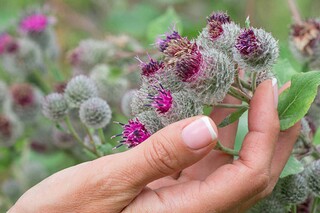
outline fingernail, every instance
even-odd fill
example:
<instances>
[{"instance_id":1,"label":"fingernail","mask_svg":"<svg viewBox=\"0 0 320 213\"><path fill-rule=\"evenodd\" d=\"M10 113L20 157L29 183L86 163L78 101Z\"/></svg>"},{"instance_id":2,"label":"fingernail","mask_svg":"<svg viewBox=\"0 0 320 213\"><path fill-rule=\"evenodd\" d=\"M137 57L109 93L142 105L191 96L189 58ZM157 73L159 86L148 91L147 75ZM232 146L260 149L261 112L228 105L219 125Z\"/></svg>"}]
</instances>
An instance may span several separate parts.
<instances>
[{"instance_id":1,"label":"fingernail","mask_svg":"<svg viewBox=\"0 0 320 213\"><path fill-rule=\"evenodd\" d=\"M217 139L217 135L213 127L212 126L208 117L203 117L199 119L194 121L183 129L182 134L182 138L184 142L189 148L194 149L200 149L208 145Z\"/></svg>"},{"instance_id":2,"label":"fingernail","mask_svg":"<svg viewBox=\"0 0 320 213\"><path fill-rule=\"evenodd\" d=\"M274 103L276 109L278 106L278 89L277 80L276 78L272 78L272 83L274 98Z\"/></svg>"}]
</instances>

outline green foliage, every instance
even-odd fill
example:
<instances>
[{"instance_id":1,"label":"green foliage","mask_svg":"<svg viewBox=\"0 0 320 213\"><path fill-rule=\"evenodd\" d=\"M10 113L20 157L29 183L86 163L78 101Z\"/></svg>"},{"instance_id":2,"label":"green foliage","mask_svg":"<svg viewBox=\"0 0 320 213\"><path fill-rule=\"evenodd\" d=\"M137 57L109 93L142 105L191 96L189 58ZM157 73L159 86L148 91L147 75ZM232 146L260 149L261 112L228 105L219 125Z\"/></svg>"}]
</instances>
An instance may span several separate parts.
<instances>
[{"instance_id":1,"label":"green foliage","mask_svg":"<svg viewBox=\"0 0 320 213\"><path fill-rule=\"evenodd\" d=\"M319 145L320 145L320 128L318 128L314 136L314 144Z\"/></svg>"},{"instance_id":2,"label":"green foliage","mask_svg":"<svg viewBox=\"0 0 320 213\"><path fill-rule=\"evenodd\" d=\"M234 112L227 116L218 126L220 128L222 128L230 124L231 124L236 121L241 117L243 113L247 111L248 107L246 106L244 106L238 109Z\"/></svg>"},{"instance_id":3,"label":"green foliage","mask_svg":"<svg viewBox=\"0 0 320 213\"><path fill-rule=\"evenodd\" d=\"M278 85L280 85L280 86L291 80L291 79L295 74L299 74L298 73L294 68L288 59L279 59L277 63L278 64L275 64L273 68L273 72L276 76L278 80Z\"/></svg>"},{"instance_id":4,"label":"green foliage","mask_svg":"<svg viewBox=\"0 0 320 213\"><path fill-rule=\"evenodd\" d=\"M303 171L304 169L303 164L295 158L292 156L290 156L290 157L287 162L287 163L280 176L280 178L283 178L287 176L299 173Z\"/></svg>"},{"instance_id":5,"label":"green foliage","mask_svg":"<svg viewBox=\"0 0 320 213\"><path fill-rule=\"evenodd\" d=\"M162 35L170 30L174 26L175 26L177 31L181 34L182 34L182 27L181 20L180 18L172 7L169 7L166 12L162 15L150 22L147 31L147 37L148 41L154 43L156 39L159 35Z\"/></svg>"},{"instance_id":6,"label":"green foliage","mask_svg":"<svg viewBox=\"0 0 320 213\"><path fill-rule=\"evenodd\" d=\"M311 71L307 73L298 74L293 76L291 86L288 92L281 94L279 100L278 110L280 122L280 126L281 130L285 130L291 127L305 115L310 107L317 93L317 89L320 84L320 71Z\"/></svg>"}]
</instances>

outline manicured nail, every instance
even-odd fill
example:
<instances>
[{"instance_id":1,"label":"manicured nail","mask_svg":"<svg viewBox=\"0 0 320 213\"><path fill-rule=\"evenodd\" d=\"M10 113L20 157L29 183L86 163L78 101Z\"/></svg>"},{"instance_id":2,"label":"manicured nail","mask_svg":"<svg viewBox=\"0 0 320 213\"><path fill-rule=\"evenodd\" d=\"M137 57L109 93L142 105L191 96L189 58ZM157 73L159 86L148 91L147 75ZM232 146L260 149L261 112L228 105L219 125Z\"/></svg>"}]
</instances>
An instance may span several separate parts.
<instances>
[{"instance_id":1,"label":"manicured nail","mask_svg":"<svg viewBox=\"0 0 320 213\"><path fill-rule=\"evenodd\" d=\"M274 98L274 103L276 109L278 106L278 89L277 80L276 78L272 78L272 83Z\"/></svg>"},{"instance_id":2,"label":"manicured nail","mask_svg":"<svg viewBox=\"0 0 320 213\"><path fill-rule=\"evenodd\" d=\"M199 119L194 121L183 129L182 134L182 138L184 142L189 148L194 149L200 149L208 145L217 139L217 135L213 127L212 126L208 117L203 117Z\"/></svg>"}]
</instances>

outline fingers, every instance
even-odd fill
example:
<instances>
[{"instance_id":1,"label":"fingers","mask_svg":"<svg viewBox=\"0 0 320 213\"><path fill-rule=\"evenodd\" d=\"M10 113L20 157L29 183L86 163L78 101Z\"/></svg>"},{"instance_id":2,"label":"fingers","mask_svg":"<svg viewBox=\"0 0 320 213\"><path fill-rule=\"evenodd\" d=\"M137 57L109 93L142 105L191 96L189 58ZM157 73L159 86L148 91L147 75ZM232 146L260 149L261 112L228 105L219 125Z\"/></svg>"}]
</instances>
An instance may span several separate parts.
<instances>
[{"instance_id":1,"label":"fingers","mask_svg":"<svg viewBox=\"0 0 320 213\"><path fill-rule=\"evenodd\" d=\"M251 101L250 106L248 117L248 124L249 132L246 136L239 154L240 156L238 162L242 163L250 168L258 169L265 168L270 168L271 162L273 155L280 128L279 123L278 114L276 108L278 96L277 87L276 83L275 83L270 80L268 80L259 85Z\"/></svg>"},{"instance_id":2,"label":"fingers","mask_svg":"<svg viewBox=\"0 0 320 213\"><path fill-rule=\"evenodd\" d=\"M138 188L143 187L149 183L160 178L170 175L183 169L197 162L210 152L215 145L217 140L217 130L215 125L209 117L201 116L186 119L168 126L153 135L140 145L124 153L118 160L118 166L117 170L130 176L129 182L130 186Z\"/></svg>"}]
</instances>

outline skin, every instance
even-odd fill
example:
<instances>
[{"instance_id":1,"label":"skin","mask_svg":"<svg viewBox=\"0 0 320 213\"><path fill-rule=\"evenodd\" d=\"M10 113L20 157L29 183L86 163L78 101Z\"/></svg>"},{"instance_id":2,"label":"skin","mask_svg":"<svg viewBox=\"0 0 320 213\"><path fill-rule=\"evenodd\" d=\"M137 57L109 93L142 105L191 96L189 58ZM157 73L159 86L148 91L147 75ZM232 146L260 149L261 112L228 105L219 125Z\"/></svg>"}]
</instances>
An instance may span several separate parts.
<instances>
[{"instance_id":1,"label":"skin","mask_svg":"<svg viewBox=\"0 0 320 213\"><path fill-rule=\"evenodd\" d=\"M126 152L107 156L66 169L57 173L46 179L26 192L8 212L13 213L30 213L79 212L83 213L96 212L153 212L186 212L190 213L209 212L243 212L260 200L271 193L289 157L300 130L299 123L284 132L280 132L278 115L274 103L273 89L270 79L259 85L251 102L249 112L249 132L244 139L239 158L234 161L232 156L213 150L216 141L211 142L208 146L197 150L192 150L183 143L181 136L182 129L193 121L200 118L199 116L186 119L173 124L161 130L140 145ZM227 126L218 130L214 123L220 123L233 109L214 109L210 116L212 125L218 134L218 138L225 145L232 148L234 144L237 128L237 123ZM234 98L227 97L224 103L239 103Z\"/></svg>"}]
</instances>

